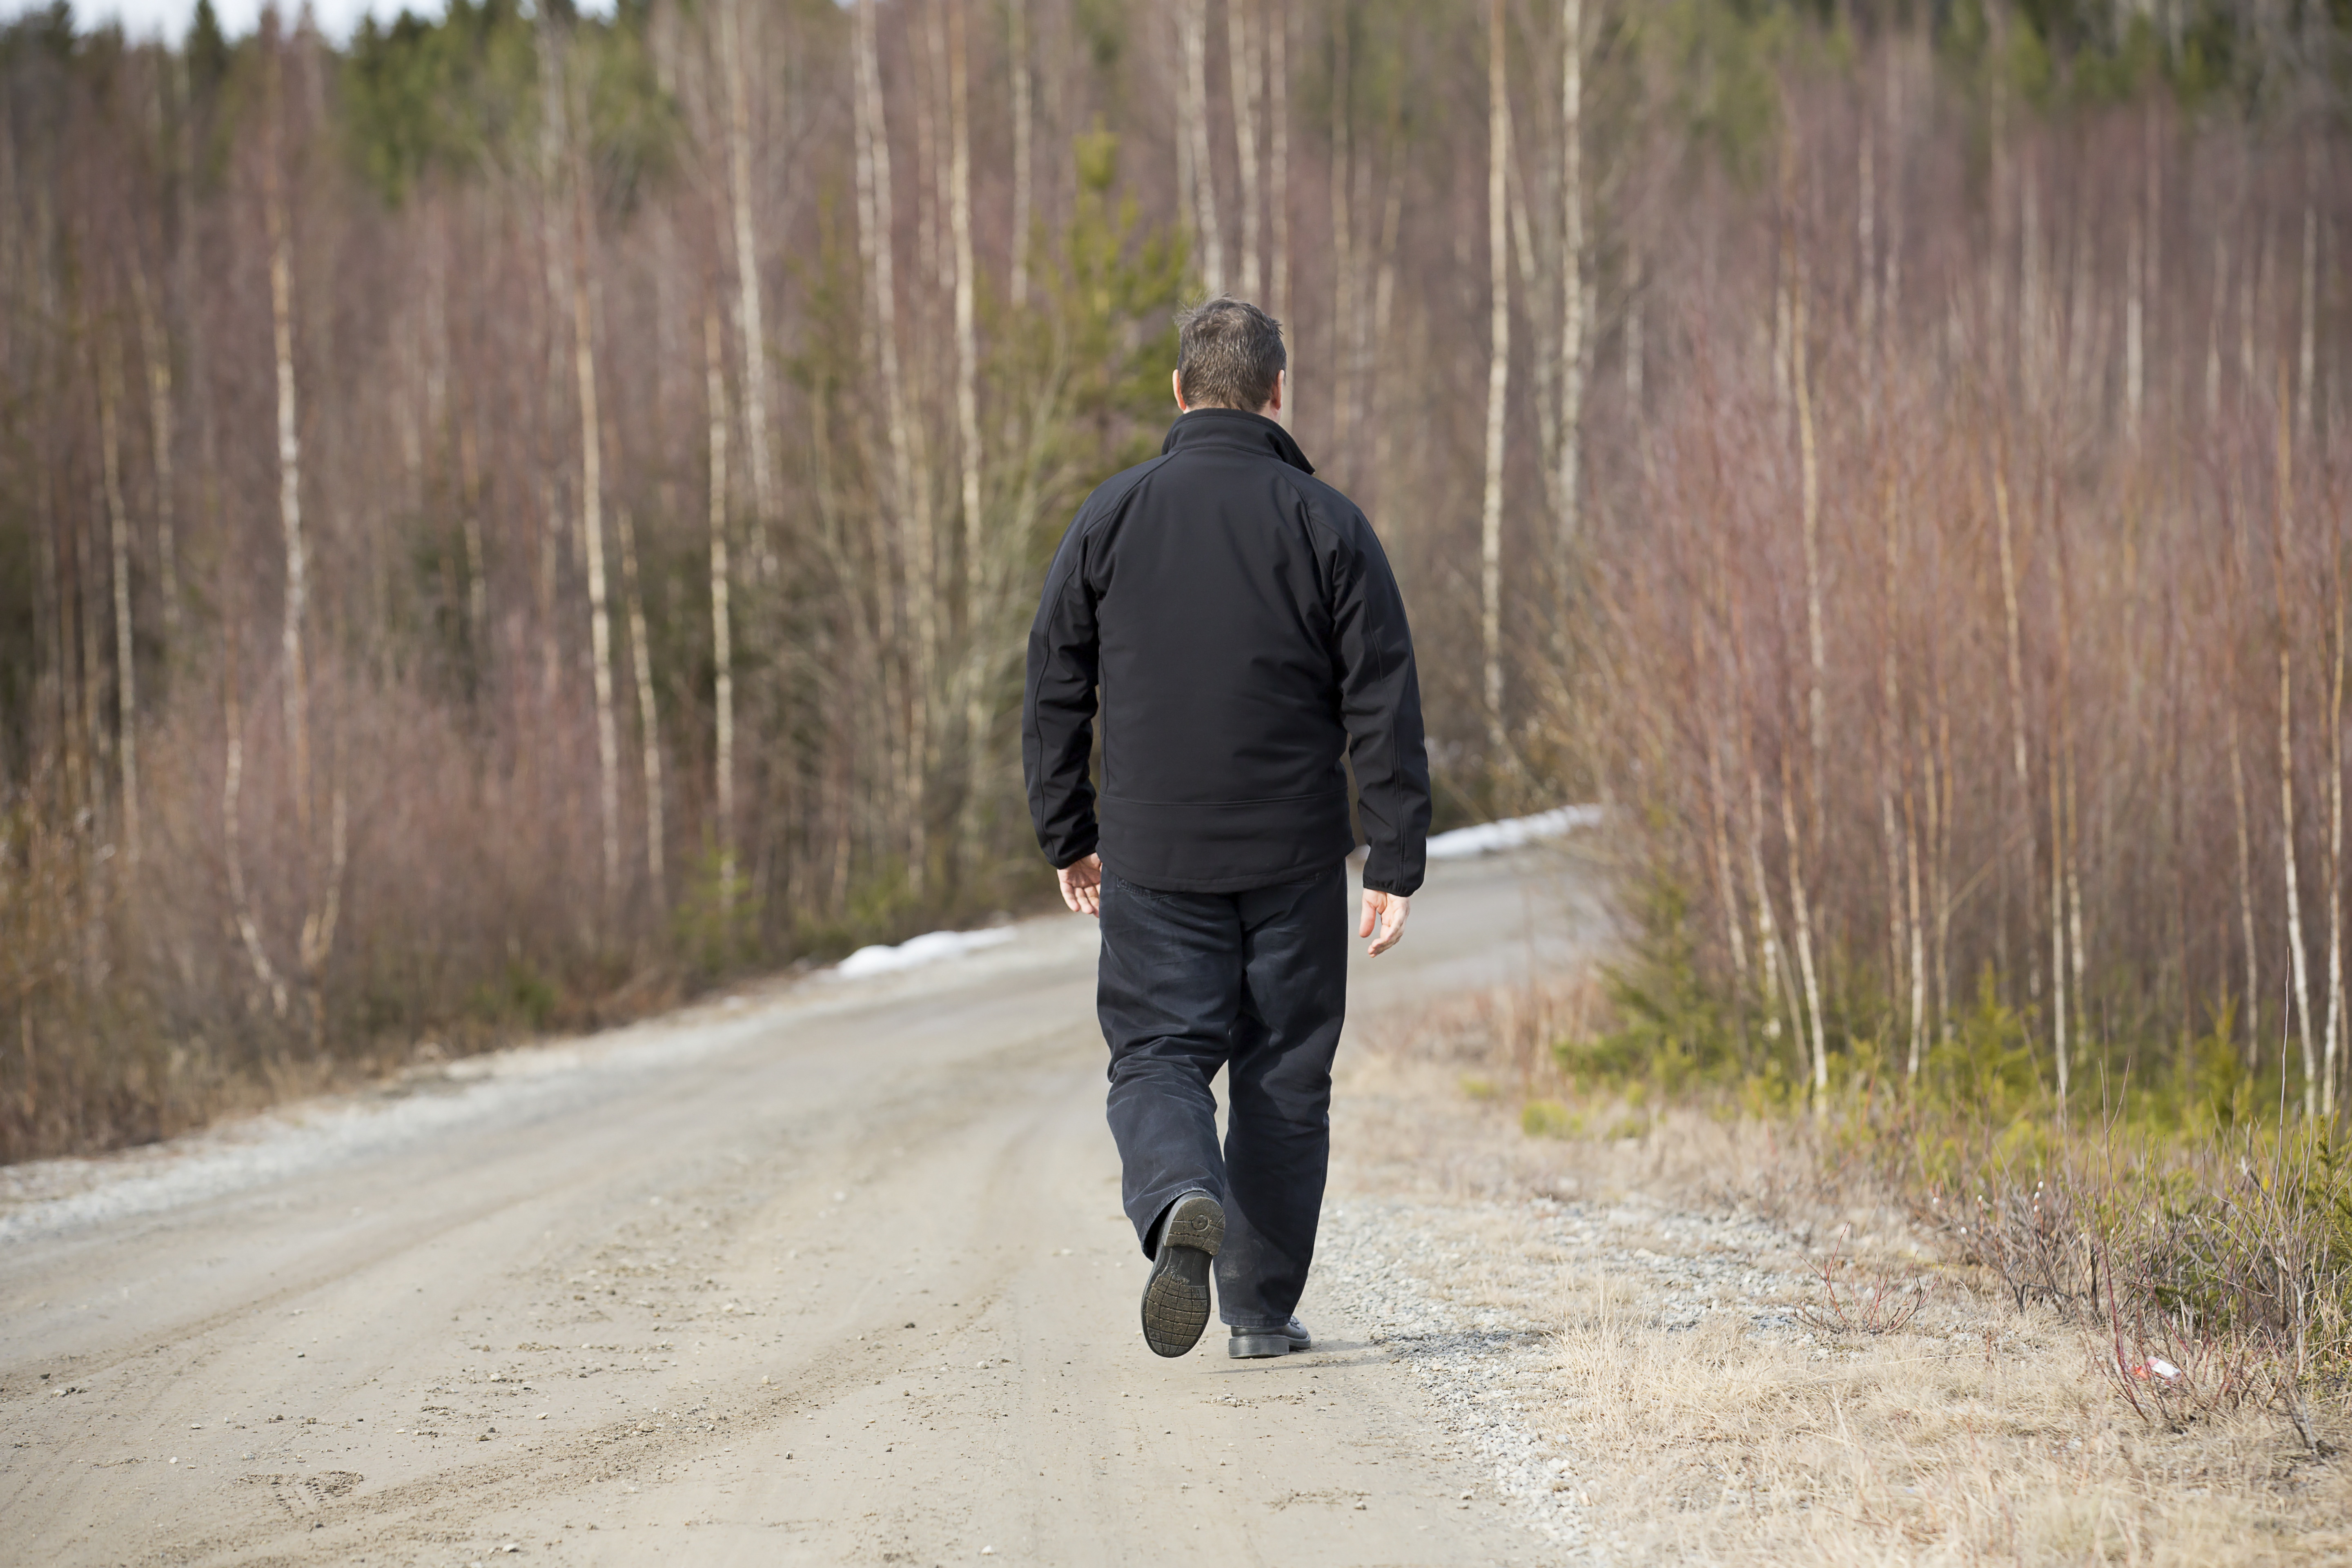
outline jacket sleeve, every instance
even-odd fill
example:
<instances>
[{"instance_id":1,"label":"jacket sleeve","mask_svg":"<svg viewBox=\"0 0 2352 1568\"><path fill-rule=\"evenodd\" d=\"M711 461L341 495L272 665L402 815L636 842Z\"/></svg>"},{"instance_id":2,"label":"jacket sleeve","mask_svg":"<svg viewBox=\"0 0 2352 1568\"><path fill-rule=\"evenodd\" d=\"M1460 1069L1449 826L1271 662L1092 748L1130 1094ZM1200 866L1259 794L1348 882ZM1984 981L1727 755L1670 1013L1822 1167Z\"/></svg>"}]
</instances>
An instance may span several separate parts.
<instances>
[{"instance_id":1,"label":"jacket sleeve","mask_svg":"<svg viewBox=\"0 0 2352 1568\"><path fill-rule=\"evenodd\" d=\"M1087 512L1082 510L1065 538L1051 565L1029 639L1023 718L1023 759L1033 822L1042 850L1058 870L1096 851L1098 835L1089 769L1097 701L1098 658L1096 607L1085 569Z\"/></svg>"},{"instance_id":2,"label":"jacket sleeve","mask_svg":"<svg viewBox=\"0 0 2352 1568\"><path fill-rule=\"evenodd\" d=\"M1431 790L1413 649L1402 601L1388 562L1370 527L1360 516L1336 564L1334 619L1342 713L1358 787L1360 821L1370 843L1362 885L1368 889L1409 896L1419 889L1424 877L1425 844L1431 816Z\"/></svg>"}]
</instances>

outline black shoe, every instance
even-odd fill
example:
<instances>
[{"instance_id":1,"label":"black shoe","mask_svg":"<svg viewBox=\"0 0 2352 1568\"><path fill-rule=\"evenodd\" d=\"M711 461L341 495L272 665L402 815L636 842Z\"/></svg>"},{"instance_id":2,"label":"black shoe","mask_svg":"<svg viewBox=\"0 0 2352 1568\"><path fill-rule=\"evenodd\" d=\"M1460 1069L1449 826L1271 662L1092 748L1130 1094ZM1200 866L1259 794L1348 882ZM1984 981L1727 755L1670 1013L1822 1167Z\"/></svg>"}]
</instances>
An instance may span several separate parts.
<instances>
[{"instance_id":1,"label":"black shoe","mask_svg":"<svg viewBox=\"0 0 2352 1568\"><path fill-rule=\"evenodd\" d=\"M1152 1352L1164 1357L1181 1357L1194 1349L1211 1316L1211 1264L1223 1239L1224 1217L1221 1205L1206 1193L1195 1190L1179 1197L1166 1215L1160 1245L1142 1297L1141 1318L1144 1336Z\"/></svg>"},{"instance_id":2,"label":"black shoe","mask_svg":"<svg viewBox=\"0 0 2352 1568\"><path fill-rule=\"evenodd\" d=\"M1295 1315L1283 1326L1272 1329L1233 1327L1229 1341L1229 1356L1234 1360L1277 1356L1312 1349L1312 1341L1309 1332Z\"/></svg>"}]
</instances>

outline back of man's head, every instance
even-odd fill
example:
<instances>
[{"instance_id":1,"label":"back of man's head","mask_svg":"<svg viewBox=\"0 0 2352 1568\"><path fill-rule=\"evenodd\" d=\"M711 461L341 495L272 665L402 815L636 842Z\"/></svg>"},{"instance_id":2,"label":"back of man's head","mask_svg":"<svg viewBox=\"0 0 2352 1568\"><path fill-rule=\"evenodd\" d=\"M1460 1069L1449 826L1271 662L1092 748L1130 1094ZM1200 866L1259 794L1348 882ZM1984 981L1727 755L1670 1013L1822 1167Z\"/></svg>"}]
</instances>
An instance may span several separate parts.
<instances>
[{"instance_id":1,"label":"back of man's head","mask_svg":"<svg viewBox=\"0 0 2352 1568\"><path fill-rule=\"evenodd\" d=\"M1184 404L1189 407L1223 407L1258 412L1273 400L1278 378L1287 364L1280 324L1255 304L1221 295L1179 313L1178 375Z\"/></svg>"}]
</instances>

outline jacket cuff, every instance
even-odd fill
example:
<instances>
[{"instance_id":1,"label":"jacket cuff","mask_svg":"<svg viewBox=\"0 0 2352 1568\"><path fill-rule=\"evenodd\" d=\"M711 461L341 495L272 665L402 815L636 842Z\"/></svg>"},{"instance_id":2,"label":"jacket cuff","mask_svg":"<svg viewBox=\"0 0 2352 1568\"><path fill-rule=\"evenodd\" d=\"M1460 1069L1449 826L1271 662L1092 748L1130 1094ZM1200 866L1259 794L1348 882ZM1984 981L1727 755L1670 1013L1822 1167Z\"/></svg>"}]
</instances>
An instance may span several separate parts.
<instances>
[{"instance_id":1,"label":"jacket cuff","mask_svg":"<svg viewBox=\"0 0 2352 1568\"><path fill-rule=\"evenodd\" d=\"M1402 875L1386 867L1376 871L1368 865L1362 884L1365 890L1381 892L1400 897L1412 897L1423 884L1423 875Z\"/></svg>"},{"instance_id":2,"label":"jacket cuff","mask_svg":"<svg viewBox=\"0 0 2352 1568\"><path fill-rule=\"evenodd\" d=\"M1059 856L1049 856L1049 859L1057 872L1065 870L1097 852L1097 834L1089 833L1083 841L1083 847L1077 847Z\"/></svg>"}]
</instances>

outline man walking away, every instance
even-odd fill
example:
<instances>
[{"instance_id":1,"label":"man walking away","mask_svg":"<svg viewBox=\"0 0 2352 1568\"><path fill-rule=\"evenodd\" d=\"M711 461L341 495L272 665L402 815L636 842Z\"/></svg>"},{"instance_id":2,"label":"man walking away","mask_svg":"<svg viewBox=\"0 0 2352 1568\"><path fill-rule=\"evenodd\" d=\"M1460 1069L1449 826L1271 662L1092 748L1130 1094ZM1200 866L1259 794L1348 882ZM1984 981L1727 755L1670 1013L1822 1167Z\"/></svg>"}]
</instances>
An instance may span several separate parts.
<instances>
[{"instance_id":1,"label":"man walking away","mask_svg":"<svg viewBox=\"0 0 2352 1568\"><path fill-rule=\"evenodd\" d=\"M1286 358L1278 324L1255 305L1221 296L1181 316L1174 390L1180 411L1159 458L1106 480L1080 508L1050 567L1028 647L1024 762L1034 826L1071 910L1101 919L1098 1015L1109 1049L1108 1118L1122 1157L1124 1207L1152 1265L1141 1306L1146 1343L1163 1357L1189 1353L1209 1321L1211 1271L1234 1357L1279 1355L1311 1343L1294 1313L1311 1262L1328 1160L1330 1078L1346 995L1346 858L1354 846L1343 755L1352 760L1369 853L1358 931L1375 956L1397 942L1423 874L1430 789L1412 648L1400 593L1370 525L1346 496L1312 478L1312 466L1279 423ZM1212 1079L1229 1070L1229 1134L1219 1150ZM1088 778L1098 687L1104 735L1101 795Z\"/></svg>"}]
</instances>

